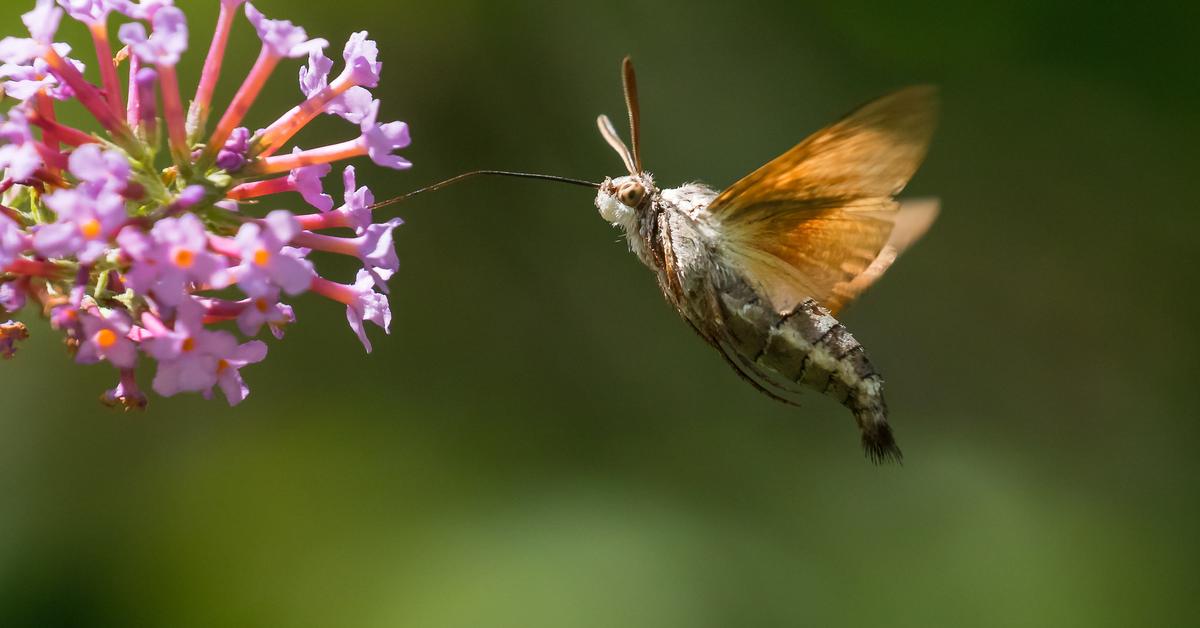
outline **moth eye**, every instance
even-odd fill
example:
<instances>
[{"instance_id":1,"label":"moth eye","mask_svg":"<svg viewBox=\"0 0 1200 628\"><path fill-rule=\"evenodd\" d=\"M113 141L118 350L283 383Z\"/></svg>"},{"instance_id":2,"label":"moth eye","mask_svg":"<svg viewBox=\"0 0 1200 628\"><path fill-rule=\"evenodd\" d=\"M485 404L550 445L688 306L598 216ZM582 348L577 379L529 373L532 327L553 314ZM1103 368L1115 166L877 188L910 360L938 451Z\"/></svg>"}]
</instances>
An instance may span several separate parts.
<instances>
[{"instance_id":1,"label":"moth eye","mask_svg":"<svg viewBox=\"0 0 1200 628\"><path fill-rule=\"evenodd\" d=\"M643 199L645 194L645 189L642 184L635 182L628 182L622 186L618 192L618 199L625 205L631 207L635 207L639 205Z\"/></svg>"}]
</instances>

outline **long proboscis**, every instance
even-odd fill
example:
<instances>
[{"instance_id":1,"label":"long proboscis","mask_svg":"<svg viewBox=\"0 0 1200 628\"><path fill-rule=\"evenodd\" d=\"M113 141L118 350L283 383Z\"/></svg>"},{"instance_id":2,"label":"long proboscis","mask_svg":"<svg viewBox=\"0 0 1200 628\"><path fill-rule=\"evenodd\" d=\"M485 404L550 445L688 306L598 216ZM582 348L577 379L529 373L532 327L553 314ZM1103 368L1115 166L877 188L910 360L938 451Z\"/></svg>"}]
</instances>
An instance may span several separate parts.
<instances>
[{"instance_id":1,"label":"long proboscis","mask_svg":"<svg viewBox=\"0 0 1200 628\"><path fill-rule=\"evenodd\" d=\"M435 191L469 178L477 176L501 176L558 182L585 187L596 188L600 187L599 183L578 179L553 175L495 170L479 170L463 173L437 183L421 188L369 206L371 210L388 206L402 202L420 194Z\"/></svg>"}]
</instances>

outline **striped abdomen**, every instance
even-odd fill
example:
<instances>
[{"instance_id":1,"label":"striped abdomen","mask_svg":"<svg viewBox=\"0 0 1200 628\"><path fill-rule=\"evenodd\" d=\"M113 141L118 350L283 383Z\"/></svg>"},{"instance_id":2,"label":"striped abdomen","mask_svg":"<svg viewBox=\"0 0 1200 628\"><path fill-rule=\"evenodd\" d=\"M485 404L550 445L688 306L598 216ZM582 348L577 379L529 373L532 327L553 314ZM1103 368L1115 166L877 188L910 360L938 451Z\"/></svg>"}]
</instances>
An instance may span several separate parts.
<instances>
[{"instance_id":1,"label":"striped abdomen","mask_svg":"<svg viewBox=\"0 0 1200 628\"><path fill-rule=\"evenodd\" d=\"M901 455L887 421L887 408L883 396L883 380L870 362L863 347L839 321L812 299L806 300L782 316L755 295L735 293L721 294L725 326L740 360L738 366L748 375L756 376L770 393L784 397L801 386L816 390L832 397L852 411L861 431L864 449L873 460L900 459Z\"/></svg>"}]
</instances>

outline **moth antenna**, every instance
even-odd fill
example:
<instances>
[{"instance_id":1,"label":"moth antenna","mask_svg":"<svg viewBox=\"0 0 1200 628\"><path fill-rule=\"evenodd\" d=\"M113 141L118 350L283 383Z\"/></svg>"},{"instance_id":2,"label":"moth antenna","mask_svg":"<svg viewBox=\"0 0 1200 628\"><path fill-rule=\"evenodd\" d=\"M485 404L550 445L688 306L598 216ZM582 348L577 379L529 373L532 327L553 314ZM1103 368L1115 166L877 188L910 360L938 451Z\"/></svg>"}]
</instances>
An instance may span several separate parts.
<instances>
[{"instance_id":1,"label":"moth antenna","mask_svg":"<svg viewBox=\"0 0 1200 628\"><path fill-rule=\"evenodd\" d=\"M642 162L640 152L640 109L635 71L631 56L627 55L622 62L622 73L623 85L631 133L631 142L633 161L636 170L631 172L632 175L642 172Z\"/></svg>"},{"instance_id":2,"label":"moth antenna","mask_svg":"<svg viewBox=\"0 0 1200 628\"><path fill-rule=\"evenodd\" d=\"M599 189L601 184L580 179L552 175L495 170L478 170L460 174L450 178L410 192L370 205L368 209L373 210L402 202L417 195L438 190L471 177L480 176L501 176L549 181Z\"/></svg>"},{"instance_id":3,"label":"moth antenna","mask_svg":"<svg viewBox=\"0 0 1200 628\"><path fill-rule=\"evenodd\" d=\"M600 115L597 119L597 124L601 134L606 141L618 154L621 158L629 174L633 175L638 173L635 161L629 149L621 139L610 119L605 115Z\"/></svg>"}]
</instances>

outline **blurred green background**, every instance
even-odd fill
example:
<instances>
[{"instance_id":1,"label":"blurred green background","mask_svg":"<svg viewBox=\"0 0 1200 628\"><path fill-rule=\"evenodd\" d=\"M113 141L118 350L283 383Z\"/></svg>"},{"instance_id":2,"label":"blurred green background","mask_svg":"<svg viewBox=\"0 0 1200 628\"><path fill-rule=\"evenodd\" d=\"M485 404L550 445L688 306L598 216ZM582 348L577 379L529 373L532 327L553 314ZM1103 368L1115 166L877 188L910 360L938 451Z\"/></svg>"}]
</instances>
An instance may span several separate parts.
<instances>
[{"instance_id":1,"label":"blurred green background","mask_svg":"<svg viewBox=\"0 0 1200 628\"><path fill-rule=\"evenodd\" d=\"M340 45L352 31L368 28L383 50L383 112L413 126L412 171L359 170L381 199L472 168L508 168L598 179L622 169L594 130L597 113L621 114L618 61L631 52L639 64L646 164L668 186L697 178L721 188L868 98L905 84L934 81L944 89L943 126L908 194L941 196L944 213L927 237L843 317L884 371L905 466L875 468L862 457L849 413L817 394L800 410L771 402L741 382L675 315L584 189L512 180L478 180L402 205L393 332L365 356L337 307L312 295L295 301L300 319L264 364L246 370L253 395L238 408L192 396L155 400L146 413L122 415L95 403L114 375L107 367L76 367L40 322L18 359L0 364L0 626L774 627L779 626L1185 626L1200 612L1195 392L1198 302L1194 288L1198 89L1195 3L1161 3L1129 13L1095 3L805 2L290 2L262 0L260 8ZM193 38L181 81L194 86L218 2L186 2ZM279 71L249 122L262 125L299 100L293 62ZM225 103L257 53L257 40L240 17L220 92ZM299 136L305 147L346 139L353 130L330 118ZM94 59L76 24L63 32L90 66ZM0 8L9 34L31 1ZM322 262L340 280L352 269Z\"/></svg>"}]
</instances>

